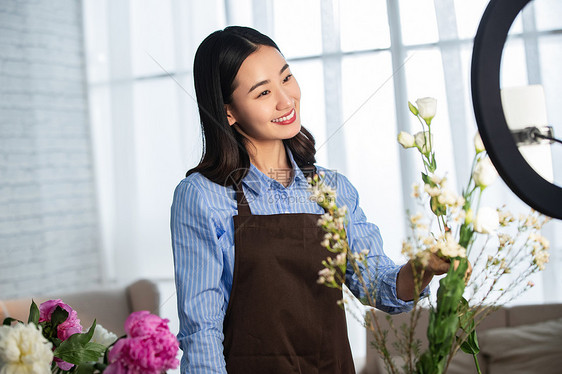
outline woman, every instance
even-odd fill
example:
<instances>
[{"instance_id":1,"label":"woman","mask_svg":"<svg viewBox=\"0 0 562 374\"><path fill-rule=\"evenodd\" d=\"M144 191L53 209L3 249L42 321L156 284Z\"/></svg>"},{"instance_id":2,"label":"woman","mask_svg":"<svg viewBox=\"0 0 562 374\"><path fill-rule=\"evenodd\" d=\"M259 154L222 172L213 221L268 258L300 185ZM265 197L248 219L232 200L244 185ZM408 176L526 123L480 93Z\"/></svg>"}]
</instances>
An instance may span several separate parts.
<instances>
[{"instance_id":1,"label":"woman","mask_svg":"<svg viewBox=\"0 0 562 374\"><path fill-rule=\"evenodd\" d=\"M306 175L321 170L338 191L338 205L349 207L349 222L346 228L352 250L369 249L367 270L374 281L378 308L391 313L409 311L414 296L412 266L397 266L383 254L381 234L375 225L367 222L359 204L357 191L343 175L315 166L315 144L313 136L300 123L300 87L274 41L255 30L243 27L227 27L208 36L198 48L194 63L195 86L204 139L204 150L201 162L187 173L176 189L172 209L171 224L180 325L179 339L183 352L182 373L355 373L346 331L345 313L335 303L342 297L341 291L316 284L318 272L322 267L321 262L329 253L320 245L324 233L315 223L324 210L308 198ZM448 264L432 260L426 272L424 288L434 274L440 274L448 270ZM360 298L364 295L352 270L347 270L346 285Z\"/></svg>"}]
</instances>

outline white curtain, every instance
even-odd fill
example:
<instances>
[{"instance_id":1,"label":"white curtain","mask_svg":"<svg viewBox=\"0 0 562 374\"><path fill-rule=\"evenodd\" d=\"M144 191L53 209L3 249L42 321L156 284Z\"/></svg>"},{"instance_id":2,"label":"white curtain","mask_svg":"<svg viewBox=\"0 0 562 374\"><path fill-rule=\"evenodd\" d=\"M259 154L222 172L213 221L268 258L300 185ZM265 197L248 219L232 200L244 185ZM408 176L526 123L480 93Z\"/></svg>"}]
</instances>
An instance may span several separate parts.
<instances>
[{"instance_id":1,"label":"white curtain","mask_svg":"<svg viewBox=\"0 0 562 374\"><path fill-rule=\"evenodd\" d=\"M467 179L472 157L472 139L476 131L470 92L470 65L472 42L481 16L487 4L487 0L356 0L352 1L324 0L170 0L114 1L84 0L84 9L90 108L95 155L107 281L126 281L137 277L170 278L173 270L169 229L169 210L174 188L187 170L197 164L201 154L201 138L191 74L194 52L203 38L211 32L231 24L252 26L269 35L279 44L301 86L303 124L316 136L319 164L338 170L348 177L359 191L362 207L370 220L381 228L387 254L398 262L404 262L400 254L401 242L406 235L404 210L412 207L410 195L412 183L418 182L421 166L414 153L400 150L395 139L400 130L417 131L417 124L407 110L407 102L423 96L438 98L438 114L434 122L439 168L460 189ZM562 93L562 84L558 66L561 59L562 36L561 5L558 0L535 0L514 26L504 59L511 62L502 74L502 85L542 83L545 87L551 123L562 123L562 115L556 105ZM553 302L562 300L562 279L554 270L561 262L562 225L554 221L545 233L551 242L551 265L535 279L536 287L519 298L518 302ZM501 181L487 190L484 203L495 206L507 203L513 211L526 208ZM352 345L357 358L365 354L364 334L360 327L352 324ZM560 163L554 171L560 185L562 167ZM553 159L561 156L553 145Z\"/></svg>"}]
</instances>

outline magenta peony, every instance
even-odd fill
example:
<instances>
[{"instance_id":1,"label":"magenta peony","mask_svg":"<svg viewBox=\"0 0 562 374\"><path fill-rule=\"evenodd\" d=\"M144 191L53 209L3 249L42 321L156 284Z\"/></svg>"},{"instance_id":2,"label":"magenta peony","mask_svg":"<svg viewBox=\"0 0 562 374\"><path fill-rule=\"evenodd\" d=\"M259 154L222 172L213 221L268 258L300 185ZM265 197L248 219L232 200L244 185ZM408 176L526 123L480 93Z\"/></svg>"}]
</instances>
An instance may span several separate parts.
<instances>
[{"instance_id":1,"label":"magenta peony","mask_svg":"<svg viewBox=\"0 0 562 374\"><path fill-rule=\"evenodd\" d=\"M129 337L142 337L148 335L157 334L168 331L167 323L170 322L166 319L163 319L147 311L140 311L134 312L125 320L124 329Z\"/></svg>"},{"instance_id":2,"label":"magenta peony","mask_svg":"<svg viewBox=\"0 0 562 374\"><path fill-rule=\"evenodd\" d=\"M40 315L39 322L50 321L52 314L56 308L58 306L68 312L68 317L65 322L60 324L57 329L57 337L64 341L73 334L82 332L82 328L80 321L77 317L77 312L68 305L64 303L59 299L54 300L50 300L43 303L39 307Z\"/></svg>"},{"instance_id":3,"label":"magenta peony","mask_svg":"<svg viewBox=\"0 0 562 374\"><path fill-rule=\"evenodd\" d=\"M39 321L40 322L50 321L52 314L58 306L68 312L68 316L66 320L57 327L57 337L63 341L69 338L71 335L82 332L82 328L80 321L77 317L77 312L68 305L63 303L61 299L56 299L54 300L49 300L43 303L39 307L40 316ZM59 359L55 357L54 360L59 368L63 370L70 370L74 365Z\"/></svg>"},{"instance_id":4,"label":"magenta peony","mask_svg":"<svg viewBox=\"0 0 562 374\"><path fill-rule=\"evenodd\" d=\"M142 373L153 374L159 374L164 371L175 368L180 364L176 357L179 348L179 344L176 338L169 330L167 323L170 321L161 318L146 311L133 312L127 319L125 323L125 327L128 337L117 341L108 354L109 365L103 373L108 374Z\"/></svg>"}]
</instances>

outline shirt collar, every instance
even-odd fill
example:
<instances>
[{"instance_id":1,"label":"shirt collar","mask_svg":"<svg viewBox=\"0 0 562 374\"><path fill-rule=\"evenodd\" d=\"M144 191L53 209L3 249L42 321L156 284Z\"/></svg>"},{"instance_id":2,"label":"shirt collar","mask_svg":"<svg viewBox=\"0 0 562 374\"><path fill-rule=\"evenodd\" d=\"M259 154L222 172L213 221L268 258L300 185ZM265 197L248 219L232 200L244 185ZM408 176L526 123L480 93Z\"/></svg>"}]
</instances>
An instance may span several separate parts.
<instances>
[{"instance_id":1,"label":"shirt collar","mask_svg":"<svg viewBox=\"0 0 562 374\"><path fill-rule=\"evenodd\" d=\"M250 168L247 174L242 181L246 188L252 191L254 194L259 195L269 188L278 183L273 177L273 175L268 175L259 170L256 166L250 163ZM293 155L290 149L285 146L286 151L294 174L294 178L288 188L294 185L300 185L307 184L307 181L302 171L295 162Z\"/></svg>"}]
</instances>

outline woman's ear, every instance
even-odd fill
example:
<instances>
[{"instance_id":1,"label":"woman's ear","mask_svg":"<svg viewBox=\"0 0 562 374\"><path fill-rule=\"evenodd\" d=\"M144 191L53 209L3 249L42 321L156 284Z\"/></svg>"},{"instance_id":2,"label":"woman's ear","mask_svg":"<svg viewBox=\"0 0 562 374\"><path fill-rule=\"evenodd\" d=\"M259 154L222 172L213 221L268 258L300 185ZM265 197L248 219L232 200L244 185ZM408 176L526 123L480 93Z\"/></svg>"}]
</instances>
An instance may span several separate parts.
<instances>
[{"instance_id":1,"label":"woman's ear","mask_svg":"<svg viewBox=\"0 0 562 374\"><path fill-rule=\"evenodd\" d=\"M230 126L232 126L237 123L237 122L232 112L232 109L230 105L229 104L225 104L225 109L228 121Z\"/></svg>"}]
</instances>

